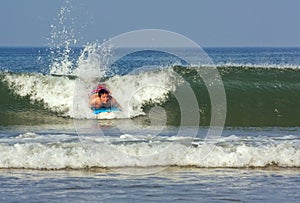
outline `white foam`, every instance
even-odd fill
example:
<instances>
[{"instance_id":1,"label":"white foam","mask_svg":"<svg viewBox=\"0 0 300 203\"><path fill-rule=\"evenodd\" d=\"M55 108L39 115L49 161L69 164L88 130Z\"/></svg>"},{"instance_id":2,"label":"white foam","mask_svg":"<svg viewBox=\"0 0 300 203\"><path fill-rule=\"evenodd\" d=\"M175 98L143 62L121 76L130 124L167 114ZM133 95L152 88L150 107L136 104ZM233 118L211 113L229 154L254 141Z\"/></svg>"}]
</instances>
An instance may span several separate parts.
<instances>
[{"instance_id":1,"label":"white foam","mask_svg":"<svg viewBox=\"0 0 300 203\"><path fill-rule=\"evenodd\" d=\"M181 164L186 165L194 165L200 167L264 167L270 165L274 165L282 167L300 167L300 149L295 148L292 144L288 143L280 143L282 144L275 145L259 146L261 147L248 146L244 144L229 148L218 146L213 150L207 159L201 159L201 155L200 157L197 149L191 149L187 157Z\"/></svg>"},{"instance_id":2,"label":"white foam","mask_svg":"<svg viewBox=\"0 0 300 203\"><path fill-rule=\"evenodd\" d=\"M0 168L22 168L45 169L61 169L65 168L82 169L88 167L141 167L164 166L176 165L179 166L213 167L266 167L272 165L283 167L300 167L300 156L299 139L281 141L276 144L270 143L259 146L255 146L242 143L235 145L216 145L213 150L204 148L211 147L205 143L194 148L180 142L181 137L167 141L163 138L156 138L157 142L151 142L146 135L134 136L127 133L119 138L112 138L115 144L108 144L104 138L100 137L85 137L82 143L75 139L76 137L68 135L42 135L27 133L10 139L12 140L0 144ZM209 156L200 153L205 151L211 151Z\"/></svg>"},{"instance_id":3,"label":"white foam","mask_svg":"<svg viewBox=\"0 0 300 203\"><path fill-rule=\"evenodd\" d=\"M123 115L130 118L139 115L143 115L142 106L147 103L151 102L155 104L164 102L167 98L169 93L176 91L176 85L180 84L180 80L176 76L171 68L162 69L148 72L141 73L137 75L131 75L117 76L110 78L107 82L114 96L123 108Z\"/></svg>"},{"instance_id":4,"label":"white foam","mask_svg":"<svg viewBox=\"0 0 300 203\"><path fill-rule=\"evenodd\" d=\"M71 107L73 103L73 94L75 85L75 81L70 79L66 77L58 77L46 75L39 74L6 74L4 79L7 83L10 89L12 89L15 94L23 97L28 96L32 102L43 102L45 105L45 107L54 112L60 113L65 116L69 116L72 115L72 111Z\"/></svg>"},{"instance_id":5,"label":"white foam","mask_svg":"<svg viewBox=\"0 0 300 203\"><path fill-rule=\"evenodd\" d=\"M236 67L253 68L263 68L270 69L268 68L285 69L300 69L300 67L299 65L291 64L281 64L263 63L259 64L247 63L238 63L229 62L225 63L219 63L215 64L215 66L220 67ZM205 66L204 64L203 66Z\"/></svg>"},{"instance_id":6,"label":"white foam","mask_svg":"<svg viewBox=\"0 0 300 203\"><path fill-rule=\"evenodd\" d=\"M300 69L300 66L296 64L287 64L289 63L282 64L264 63L260 63L256 64L252 63L244 63L226 62L218 62L220 63L210 64L191 64L191 66L196 68L203 67L234 67L251 68L255 68L260 69L258 68L273 69L271 68L280 69Z\"/></svg>"},{"instance_id":7,"label":"white foam","mask_svg":"<svg viewBox=\"0 0 300 203\"><path fill-rule=\"evenodd\" d=\"M42 101L46 108L63 116L66 116L74 118L95 118L88 105L88 97L93 88L93 84L88 84L78 78L76 79L70 79L67 77L62 77L38 74L6 74L4 80L7 82L8 86L15 94L23 97L28 96L33 103ZM123 108L122 114L119 114L119 117L128 118L144 114L142 107L146 102L160 103L166 100L168 93L175 91L178 80L171 69L161 69L163 70L142 73L138 75L134 75L116 76L109 79L106 83L112 92L112 94L121 105Z\"/></svg>"}]
</instances>

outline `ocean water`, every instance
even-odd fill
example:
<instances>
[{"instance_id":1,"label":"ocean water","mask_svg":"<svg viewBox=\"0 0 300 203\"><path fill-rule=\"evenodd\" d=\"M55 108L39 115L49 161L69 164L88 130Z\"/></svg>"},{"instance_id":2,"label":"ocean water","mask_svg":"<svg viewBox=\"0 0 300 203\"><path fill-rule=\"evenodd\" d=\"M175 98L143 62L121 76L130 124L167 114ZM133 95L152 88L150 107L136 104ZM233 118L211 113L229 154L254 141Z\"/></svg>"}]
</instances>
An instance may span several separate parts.
<instances>
[{"instance_id":1,"label":"ocean water","mask_svg":"<svg viewBox=\"0 0 300 203\"><path fill-rule=\"evenodd\" d=\"M71 201L128 202L154 201L171 202L178 201L229 202L233 201L294 202L299 199L300 163L300 48L204 48L212 63L199 65L189 64L198 55L194 49L175 50L181 52L184 59L161 51L147 50L133 52L110 64L105 60L119 53L105 50L96 45L91 44L84 47L55 49L50 47L0 48L0 194L0 199L5 202L18 201ZM99 82L105 83L123 108L122 112L114 115L114 119L97 120L87 105L89 94ZM215 77L222 81L226 97L226 106L213 106L212 94L204 77L214 67L218 73ZM214 126L215 111L218 119L225 115L224 126ZM126 54L129 50L117 50Z\"/></svg>"}]
</instances>

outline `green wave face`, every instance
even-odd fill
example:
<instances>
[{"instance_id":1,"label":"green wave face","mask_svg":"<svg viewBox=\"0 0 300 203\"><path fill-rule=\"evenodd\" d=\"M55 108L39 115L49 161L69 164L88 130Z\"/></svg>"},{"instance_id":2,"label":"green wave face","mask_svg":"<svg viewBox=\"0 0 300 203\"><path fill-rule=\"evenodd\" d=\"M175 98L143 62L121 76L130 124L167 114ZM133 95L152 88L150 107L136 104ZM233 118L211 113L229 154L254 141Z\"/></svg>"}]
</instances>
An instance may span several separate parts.
<instances>
[{"instance_id":1,"label":"green wave face","mask_svg":"<svg viewBox=\"0 0 300 203\"><path fill-rule=\"evenodd\" d=\"M227 105L226 126L300 126L300 121L299 117L300 109L300 71L296 69L259 68L239 67L218 67L219 72L221 75L226 93ZM201 118L200 125L209 125L211 108L208 92L203 82L199 76L195 78L196 72L190 69L185 69L181 67L175 67L175 70L180 74L188 81L189 81L196 95L198 100ZM172 102L168 102L172 105Z\"/></svg>"},{"instance_id":2,"label":"green wave face","mask_svg":"<svg viewBox=\"0 0 300 203\"><path fill-rule=\"evenodd\" d=\"M226 126L300 126L300 69L278 68L266 68L233 66L221 66L217 68L222 78L226 94L227 103ZM54 122L61 122L67 119L62 113L54 110L49 110L43 101L31 101L31 95L22 96L16 95L3 78L7 75L18 75L18 77L24 77L20 74L16 73L1 73L0 78L0 125L23 124L36 124ZM210 126L211 112L212 109L207 88L195 69L180 66L176 66L172 69L188 82L197 98L199 106L200 118L199 126ZM167 100L159 105L165 109L167 116L167 124L177 126L181 126L180 107L172 92L170 92ZM54 79L45 78L37 73L30 76L35 77L42 81L49 81L64 80L66 83L71 79L52 76ZM153 105L149 103L144 104L143 108L147 115Z\"/></svg>"}]
</instances>

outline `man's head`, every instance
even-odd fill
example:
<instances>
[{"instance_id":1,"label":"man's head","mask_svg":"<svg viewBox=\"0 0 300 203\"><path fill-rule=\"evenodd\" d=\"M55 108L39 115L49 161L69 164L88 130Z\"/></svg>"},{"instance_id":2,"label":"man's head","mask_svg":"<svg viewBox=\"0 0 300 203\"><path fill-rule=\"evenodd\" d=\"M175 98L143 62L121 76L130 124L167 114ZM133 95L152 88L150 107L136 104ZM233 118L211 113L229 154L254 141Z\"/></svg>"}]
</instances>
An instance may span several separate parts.
<instances>
[{"instance_id":1,"label":"man's head","mask_svg":"<svg viewBox=\"0 0 300 203\"><path fill-rule=\"evenodd\" d=\"M100 99L101 103L106 104L108 102L109 98L109 92L107 90L103 89L102 89L98 91L98 95Z\"/></svg>"}]
</instances>

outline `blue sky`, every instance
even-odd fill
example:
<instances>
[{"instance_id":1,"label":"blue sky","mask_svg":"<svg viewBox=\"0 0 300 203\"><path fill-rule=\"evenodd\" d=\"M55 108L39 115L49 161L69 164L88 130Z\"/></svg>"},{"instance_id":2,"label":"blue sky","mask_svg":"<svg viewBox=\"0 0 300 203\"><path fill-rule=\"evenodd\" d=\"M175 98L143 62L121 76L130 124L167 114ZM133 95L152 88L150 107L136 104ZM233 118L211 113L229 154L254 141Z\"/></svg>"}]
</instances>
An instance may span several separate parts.
<instances>
[{"instance_id":1,"label":"blue sky","mask_svg":"<svg viewBox=\"0 0 300 203\"><path fill-rule=\"evenodd\" d=\"M294 0L201 0L110 0L103 1L98 0L69 0L72 7L70 15L74 23L74 32L79 42L79 45L85 44L89 42L102 41L123 33L139 29L163 29L175 32L184 35L204 47L217 46L300 46L300 1ZM0 2L0 23L1 27L0 38L0 46L46 46L51 32L51 24L58 23L53 19L57 17L61 7L65 4L63 0L4 0Z\"/></svg>"}]
</instances>

